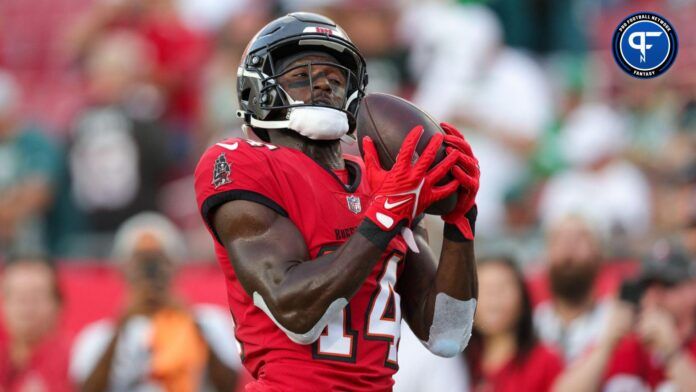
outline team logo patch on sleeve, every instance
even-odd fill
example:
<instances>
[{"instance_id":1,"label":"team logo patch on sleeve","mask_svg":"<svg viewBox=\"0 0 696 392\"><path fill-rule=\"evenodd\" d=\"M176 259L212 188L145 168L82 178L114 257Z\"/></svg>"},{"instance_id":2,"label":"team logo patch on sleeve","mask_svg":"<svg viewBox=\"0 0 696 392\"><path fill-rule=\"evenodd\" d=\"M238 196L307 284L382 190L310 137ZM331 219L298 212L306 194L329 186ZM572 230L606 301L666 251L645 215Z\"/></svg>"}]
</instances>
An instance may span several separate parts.
<instances>
[{"instance_id":1,"label":"team logo patch on sleeve","mask_svg":"<svg viewBox=\"0 0 696 392\"><path fill-rule=\"evenodd\" d=\"M221 153L216 160L214 164L214 169L212 183L216 189L217 188L223 185L230 183L231 179L229 177L231 170L230 166L225 157L225 153Z\"/></svg>"},{"instance_id":2,"label":"team logo patch on sleeve","mask_svg":"<svg viewBox=\"0 0 696 392\"><path fill-rule=\"evenodd\" d=\"M351 195L346 197L349 210L355 214L357 214L361 212L361 205L360 198L354 195Z\"/></svg>"}]
</instances>

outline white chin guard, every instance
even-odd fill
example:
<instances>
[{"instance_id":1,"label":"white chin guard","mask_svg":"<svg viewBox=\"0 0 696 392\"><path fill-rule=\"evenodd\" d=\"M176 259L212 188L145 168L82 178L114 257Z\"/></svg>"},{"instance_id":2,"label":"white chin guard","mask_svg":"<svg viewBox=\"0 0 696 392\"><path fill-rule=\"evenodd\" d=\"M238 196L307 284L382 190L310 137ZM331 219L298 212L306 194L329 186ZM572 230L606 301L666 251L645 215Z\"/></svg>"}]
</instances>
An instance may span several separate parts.
<instances>
[{"instance_id":1,"label":"white chin guard","mask_svg":"<svg viewBox=\"0 0 696 392\"><path fill-rule=\"evenodd\" d=\"M355 143L355 137L352 135L348 135L349 129L349 122L346 113L340 110L327 107L305 106L300 106L289 109L289 115L287 120L273 121L266 121L258 120L242 111L237 112L238 117L247 119L252 127L267 129L290 129L304 136L313 140L341 140L350 144ZM242 130L247 132L244 125Z\"/></svg>"},{"instance_id":2,"label":"white chin guard","mask_svg":"<svg viewBox=\"0 0 696 392\"><path fill-rule=\"evenodd\" d=\"M348 133L349 127L348 119L345 113L339 110L325 107L302 106L291 109L287 128L295 131L308 138L315 140L335 140L340 139Z\"/></svg>"}]
</instances>

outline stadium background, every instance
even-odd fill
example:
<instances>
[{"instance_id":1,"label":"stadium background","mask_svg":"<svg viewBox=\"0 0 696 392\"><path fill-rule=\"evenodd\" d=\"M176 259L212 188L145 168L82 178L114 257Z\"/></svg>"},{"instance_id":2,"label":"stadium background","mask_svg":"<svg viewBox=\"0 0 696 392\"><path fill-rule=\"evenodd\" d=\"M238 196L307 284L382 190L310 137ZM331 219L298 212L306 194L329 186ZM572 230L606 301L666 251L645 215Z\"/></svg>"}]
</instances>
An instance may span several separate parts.
<instances>
[{"instance_id":1,"label":"stadium background","mask_svg":"<svg viewBox=\"0 0 696 392\"><path fill-rule=\"evenodd\" d=\"M322 12L342 26L367 58L370 91L389 92L412 100L438 118L456 124L471 141L483 168L477 252L512 253L527 274L535 303L549 297L544 271L545 231L553 220L571 210L584 214L601 236L605 257L598 293L612 297L622 281L639 270L639 260L659 238L680 242L696 260L696 25L696 2L689 0L658 1L524 0L456 1L362 0L33 0L0 0L0 122L18 118L16 131L26 136L30 159L0 153L4 168L21 165L14 175L0 172L0 254L44 252L56 259L66 299L60 328L71 338L88 322L118 314L124 289L116 264L109 260L114 232L125 219L143 210L159 211L174 221L184 234L188 251L175 285L187 300L225 305L224 285L214 260L210 239L196 212L191 171L204 148L224 136L237 135L235 73L241 52L253 33L275 17L289 11L302 10ZM660 13L674 24L681 44L675 65L663 77L637 81L620 71L610 55L610 37L620 19L641 9ZM12 193L25 176L44 176L40 200L27 210L14 213ZM622 164L620 170L594 178L592 164L607 157ZM105 111L117 105L131 122L130 128L116 125Z\"/></svg>"}]
</instances>

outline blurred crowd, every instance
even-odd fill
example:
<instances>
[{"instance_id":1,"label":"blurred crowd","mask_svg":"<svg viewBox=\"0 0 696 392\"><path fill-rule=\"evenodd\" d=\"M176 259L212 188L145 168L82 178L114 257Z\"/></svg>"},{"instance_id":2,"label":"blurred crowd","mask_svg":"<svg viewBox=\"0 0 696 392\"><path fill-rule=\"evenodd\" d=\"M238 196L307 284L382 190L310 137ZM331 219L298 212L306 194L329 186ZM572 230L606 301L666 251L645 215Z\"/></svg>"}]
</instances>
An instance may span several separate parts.
<instances>
[{"instance_id":1,"label":"blurred crowd","mask_svg":"<svg viewBox=\"0 0 696 392\"><path fill-rule=\"evenodd\" d=\"M256 31L278 15L299 10L323 13L343 27L367 59L370 92L393 93L411 100L434 117L454 124L469 140L482 168L476 248L479 258L480 299L473 340L465 356L454 362L431 358L404 327L396 391L464 390L491 391L655 390L670 381L685 391L695 391L696 353L696 24L696 1L560 0L99 0L1 0L0 5L0 263L3 267L0 332L0 391L58 391L76 384L87 390L144 390L154 381L171 390L229 389L247 377L240 368L229 319L219 307L192 305L169 290L178 265L214 260L212 244L196 209L191 173L202 151L214 141L241 134L236 113L236 69L244 47ZM613 62L609 39L621 18L641 10L656 11L675 25L680 45L675 65L658 79L638 80L625 75ZM108 265L121 271L126 288L121 312L109 320L98 320L62 337L58 324L62 307L72 299L61 294L57 271L84 263ZM435 250L442 222L431 216L427 221ZM161 343L174 334L181 337L173 348Z\"/></svg>"}]
</instances>

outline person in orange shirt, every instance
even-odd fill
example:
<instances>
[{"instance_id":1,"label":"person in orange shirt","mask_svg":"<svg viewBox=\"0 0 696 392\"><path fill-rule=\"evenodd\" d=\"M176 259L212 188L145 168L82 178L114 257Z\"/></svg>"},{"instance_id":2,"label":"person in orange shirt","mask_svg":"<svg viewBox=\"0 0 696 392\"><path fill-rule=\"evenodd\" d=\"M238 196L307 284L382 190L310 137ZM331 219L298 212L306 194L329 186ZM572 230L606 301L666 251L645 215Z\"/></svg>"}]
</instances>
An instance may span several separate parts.
<instances>
[{"instance_id":1,"label":"person in orange shirt","mask_svg":"<svg viewBox=\"0 0 696 392\"><path fill-rule=\"evenodd\" d=\"M208 386L220 391L233 391L237 384L239 363L238 354L234 346L233 325L229 316L223 309L215 310L213 306L186 306L173 294L171 284L174 274L176 261L181 257L183 240L172 223L162 216L154 213L142 213L126 221L116 235L114 257L120 261L128 289L126 307L116 322L98 321L86 327L76 339L71 364L71 375L82 391L160 390L174 392L189 392L203 390Z\"/></svg>"}]
</instances>

